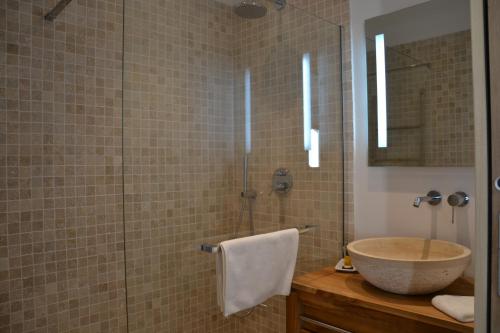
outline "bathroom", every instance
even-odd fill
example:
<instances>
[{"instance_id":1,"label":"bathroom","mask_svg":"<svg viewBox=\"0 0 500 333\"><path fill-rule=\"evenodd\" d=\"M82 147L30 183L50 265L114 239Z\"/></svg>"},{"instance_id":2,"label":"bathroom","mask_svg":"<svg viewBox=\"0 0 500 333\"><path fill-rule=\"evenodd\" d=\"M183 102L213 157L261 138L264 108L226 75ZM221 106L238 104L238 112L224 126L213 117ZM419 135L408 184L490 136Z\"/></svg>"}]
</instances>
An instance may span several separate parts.
<instances>
[{"instance_id":1,"label":"bathroom","mask_svg":"<svg viewBox=\"0 0 500 333\"><path fill-rule=\"evenodd\" d=\"M500 124L499 89L500 75L500 2L489 0L1 0L0 13L0 332L214 332L268 333L299 332L500 332L500 290L498 270L498 218L500 196L494 179L500 175L495 124ZM447 285L431 291L388 290L369 275L376 267L365 264L357 251L374 238L385 238L390 254L381 271L393 269L390 256L425 251L436 244L462 252L459 271ZM454 291L467 306L467 320L457 320L431 300ZM234 278L239 311L229 313L222 285ZM251 244L236 261L259 263L231 271L230 246ZM399 257L400 262L418 265L445 263L428 257L413 261ZM269 297L241 306L261 290ZM389 281L402 281L406 275L392 272ZM270 293L271 278L281 288ZM252 284L252 292L245 294L244 283ZM453 274L441 267L437 270L446 276ZM273 261L272 272L263 267Z\"/></svg>"}]
</instances>

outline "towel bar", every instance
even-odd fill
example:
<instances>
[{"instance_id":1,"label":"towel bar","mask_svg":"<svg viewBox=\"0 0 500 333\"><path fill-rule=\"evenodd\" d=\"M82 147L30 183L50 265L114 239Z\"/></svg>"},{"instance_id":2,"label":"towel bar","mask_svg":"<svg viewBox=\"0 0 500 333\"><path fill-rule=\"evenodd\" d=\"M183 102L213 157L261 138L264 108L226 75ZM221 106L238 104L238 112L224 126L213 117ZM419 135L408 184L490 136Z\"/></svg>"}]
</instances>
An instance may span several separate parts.
<instances>
[{"instance_id":1,"label":"towel bar","mask_svg":"<svg viewBox=\"0 0 500 333\"><path fill-rule=\"evenodd\" d=\"M203 252L214 254L218 252L219 248L219 245L215 244L201 244L200 249ZM306 225L303 227L297 227L299 234L303 234L308 232L314 229L319 227L319 225Z\"/></svg>"}]
</instances>

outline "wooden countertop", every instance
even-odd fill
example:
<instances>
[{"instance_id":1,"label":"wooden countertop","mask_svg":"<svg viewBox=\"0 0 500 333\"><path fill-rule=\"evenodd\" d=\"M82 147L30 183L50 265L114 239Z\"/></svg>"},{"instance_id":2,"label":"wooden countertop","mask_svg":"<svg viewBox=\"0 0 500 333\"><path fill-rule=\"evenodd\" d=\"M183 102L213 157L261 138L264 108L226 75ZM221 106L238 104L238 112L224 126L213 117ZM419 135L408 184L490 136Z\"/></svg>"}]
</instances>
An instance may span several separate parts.
<instances>
[{"instance_id":1,"label":"wooden countertop","mask_svg":"<svg viewBox=\"0 0 500 333\"><path fill-rule=\"evenodd\" d=\"M397 295L383 291L366 282L360 274L344 273L336 272L334 268L330 267L321 270L303 275L295 278L293 282L292 288L298 291L319 295L325 293L330 297L338 297L339 300L348 301L352 304L362 307L387 313L394 315L419 321L438 326L456 330L460 332L473 332L474 323L462 323L457 321L441 312L432 306L431 300L434 295L414 296ZM460 278L449 287L438 293L442 294L473 296L473 284L465 279Z\"/></svg>"}]
</instances>

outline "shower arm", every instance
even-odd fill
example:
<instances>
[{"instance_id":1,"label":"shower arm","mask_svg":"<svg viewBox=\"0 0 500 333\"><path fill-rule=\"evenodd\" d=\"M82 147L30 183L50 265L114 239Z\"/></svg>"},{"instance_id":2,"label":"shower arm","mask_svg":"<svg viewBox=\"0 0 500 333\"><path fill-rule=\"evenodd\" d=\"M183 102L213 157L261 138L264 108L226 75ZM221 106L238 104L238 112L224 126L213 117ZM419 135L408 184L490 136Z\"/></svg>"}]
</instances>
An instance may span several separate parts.
<instances>
[{"instance_id":1,"label":"shower arm","mask_svg":"<svg viewBox=\"0 0 500 333\"><path fill-rule=\"evenodd\" d=\"M49 21L53 21L64 9L72 0L60 0L52 10L50 11L44 16L45 20Z\"/></svg>"}]
</instances>

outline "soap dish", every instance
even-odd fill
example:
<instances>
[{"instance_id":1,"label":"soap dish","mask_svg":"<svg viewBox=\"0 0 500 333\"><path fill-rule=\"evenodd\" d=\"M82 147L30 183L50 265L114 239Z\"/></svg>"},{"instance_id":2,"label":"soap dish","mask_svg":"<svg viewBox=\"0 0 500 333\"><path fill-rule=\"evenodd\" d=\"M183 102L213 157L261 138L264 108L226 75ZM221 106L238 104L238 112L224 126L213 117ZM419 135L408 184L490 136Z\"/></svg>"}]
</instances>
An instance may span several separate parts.
<instances>
[{"instance_id":1,"label":"soap dish","mask_svg":"<svg viewBox=\"0 0 500 333\"><path fill-rule=\"evenodd\" d=\"M356 273L357 271L355 267L353 265L352 268L344 268L344 258L340 259L338 263L336 264L335 269L336 271L350 273Z\"/></svg>"}]
</instances>

